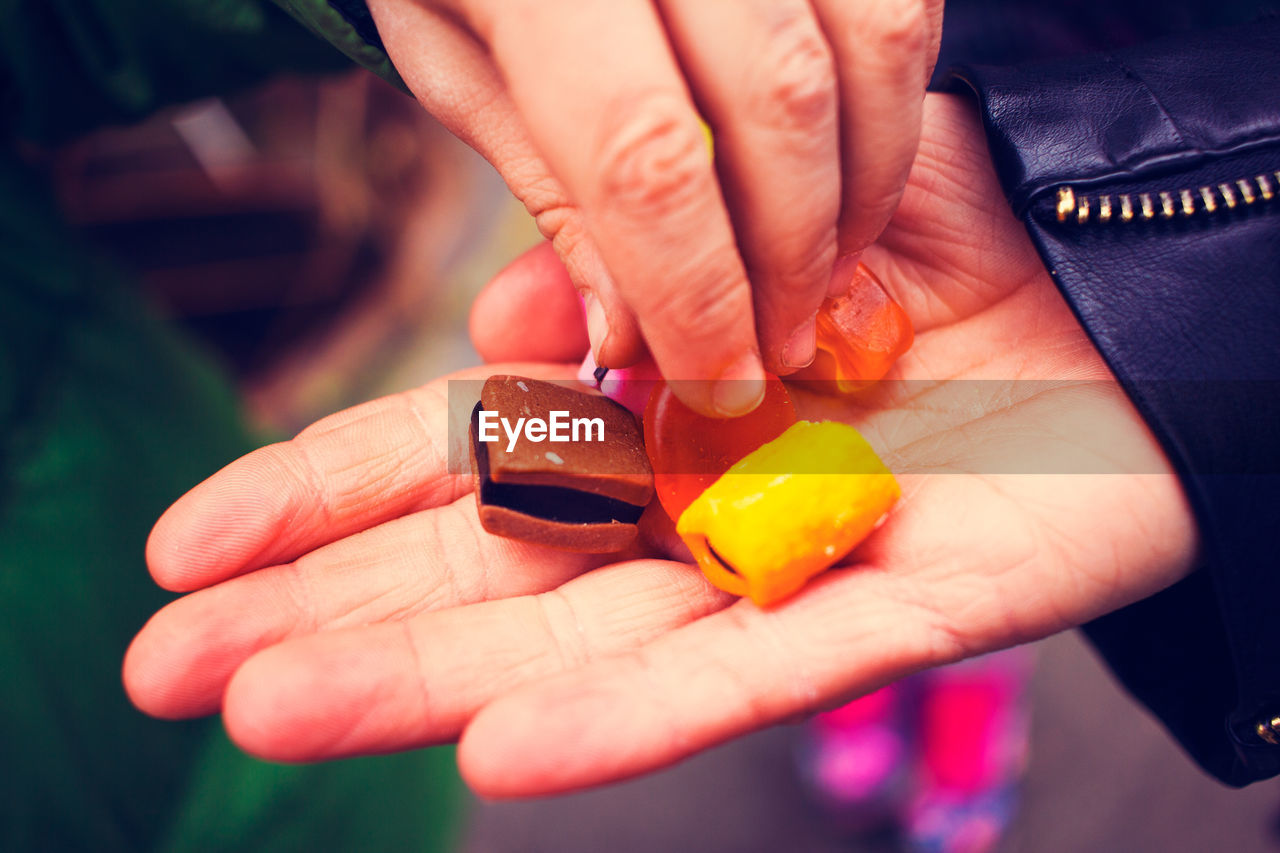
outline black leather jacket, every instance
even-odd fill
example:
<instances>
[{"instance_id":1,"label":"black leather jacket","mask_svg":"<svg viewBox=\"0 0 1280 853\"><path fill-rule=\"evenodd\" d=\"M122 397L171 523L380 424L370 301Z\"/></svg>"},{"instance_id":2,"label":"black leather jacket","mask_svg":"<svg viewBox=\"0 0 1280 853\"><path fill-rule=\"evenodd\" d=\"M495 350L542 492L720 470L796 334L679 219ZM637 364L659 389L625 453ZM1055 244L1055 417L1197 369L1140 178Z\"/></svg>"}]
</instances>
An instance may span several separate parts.
<instances>
[{"instance_id":1,"label":"black leather jacket","mask_svg":"<svg viewBox=\"0 0 1280 853\"><path fill-rule=\"evenodd\" d=\"M1013 68L961 66L953 78L978 94L993 156L1009 201L1025 223L1048 269L1087 332L1152 429L1178 472L1201 529L1204 565L1173 588L1087 625L1085 631L1126 686L1155 713L1206 771L1236 786L1280 773L1280 609L1274 605L1280 560L1273 538L1280 530L1280 213L1280 19L1171 39L1127 50Z\"/></svg>"}]
</instances>

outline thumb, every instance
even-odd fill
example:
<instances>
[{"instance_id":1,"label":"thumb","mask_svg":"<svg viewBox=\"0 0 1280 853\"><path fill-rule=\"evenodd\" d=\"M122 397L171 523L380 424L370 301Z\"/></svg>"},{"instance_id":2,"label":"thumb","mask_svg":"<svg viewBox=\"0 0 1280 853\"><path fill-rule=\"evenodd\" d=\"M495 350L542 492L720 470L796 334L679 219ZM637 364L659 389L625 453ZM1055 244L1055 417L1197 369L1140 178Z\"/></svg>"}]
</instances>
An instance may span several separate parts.
<instances>
[{"instance_id":1,"label":"thumb","mask_svg":"<svg viewBox=\"0 0 1280 853\"><path fill-rule=\"evenodd\" d=\"M634 319L611 286L597 294L589 290L584 298L578 293L571 276L550 242L544 242L523 254L496 275L475 299L471 310L469 327L472 343L485 362L532 361L579 362L590 347L595 348L598 362L620 367L636 361L644 351Z\"/></svg>"},{"instance_id":2,"label":"thumb","mask_svg":"<svg viewBox=\"0 0 1280 853\"><path fill-rule=\"evenodd\" d=\"M589 346L582 302L566 270L548 241L526 252L497 274L477 297L472 306L469 326L472 343L485 362L530 361L575 362L581 360Z\"/></svg>"}]
</instances>

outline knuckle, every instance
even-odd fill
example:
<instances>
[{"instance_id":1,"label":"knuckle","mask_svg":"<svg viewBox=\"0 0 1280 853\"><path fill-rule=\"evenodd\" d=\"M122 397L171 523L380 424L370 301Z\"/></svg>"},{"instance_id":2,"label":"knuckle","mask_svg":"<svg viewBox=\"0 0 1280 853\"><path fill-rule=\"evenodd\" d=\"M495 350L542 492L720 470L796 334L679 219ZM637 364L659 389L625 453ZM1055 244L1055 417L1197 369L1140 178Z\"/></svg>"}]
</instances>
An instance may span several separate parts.
<instances>
[{"instance_id":1,"label":"knuckle","mask_svg":"<svg viewBox=\"0 0 1280 853\"><path fill-rule=\"evenodd\" d=\"M574 260L580 260L582 255L591 247L591 239L581 210L568 202L539 210L534 215L535 224L542 236L552 243L557 254L572 274L574 270Z\"/></svg>"},{"instance_id":2,"label":"knuckle","mask_svg":"<svg viewBox=\"0 0 1280 853\"><path fill-rule=\"evenodd\" d=\"M820 679L814 667L819 658L808 644L798 642L795 632L787 629L787 620L779 618L776 613L755 614L739 608L728 611L735 615L734 626L742 637L754 637L755 659L747 672L740 672L746 698L758 693L753 709L758 718L775 720L811 705L820 692ZM762 671L771 671L776 689L762 693L753 686L758 683L756 674Z\"/></svg>"},{"instance_id":3,"label":"knuckle","mask_svg":"<svg viewBox=\"0 0 1280 853\"><path fill-rule=\"evenodd\" d=\"M605 124L600 149L599 194L604 205L622 205L632 216L645 218L663 216L694 207L699 195L710 190L711 168L703 137L688 106L673 94L663 92L646 94L614 111L616 118Z\"/></svg>"},{"instance_id":4,"label":"knuckle","mask_svg":"<svg viewBox=\"0 0 1280 853\"><path fill-rule=\"evenodd\" d=\"M584 297L591 288L592 281L599 281L592 277L590 273L594 266L595 248L580 216L575 214L558 231L552 239L554 249L564 266L575 286Z\"/></svg>"},{"instance_id":5,"label":"knuckle","mask_svg":"<svg viewBox=\"0 0 1280 853\"><path fill-rule=\"evenodd\" d=\"M560 182L551 175L540 159L534 158L527 158L520 163L506 163L503 175L504 180L529 213L536 218L560 208L570 208L571 204L567 194Z\"/></svg>"},{"instance_id":6,"label":"knuckle","mask_svg":"<svg viewBox=\"0 0 1280 853\"><path fill-rule=\"evenodd\" d=\"M542 236L549 240L556 241L562 239L570 239L565 233L570 230L573 223L575 209L568 204L551 206L537 209L526 207L534 217L535 224Z\"/></svg>"},{"instance_id":7,"label":"knuckle","mask_svg":"<svg viewBox=\"0 0 1280 853\"><path fill-rule=\"evenodd\" d=\"M549 652L560 670L571 670L591 662L591 648L581 630L582 621L571 597L558 589L554 589L533 597L544 632Z\"/></svg>"},{"instance_id":8,"label":"knuckle","mask_svg":"<svg viewBox=\"0 0 1280 853\"><path fill-rule=\"evenodd\" d=\"M838 94L831 50L813 22L805 17L796 15L789 18L775 29L765 50L764 59L758 63L753 90L748 101L754 113L770 126L810 131L823 125L834 124Z\"/></svg>"},{"instance_id":9,"label":"knuckle","mask_svg":"<svg viewBox=\"0 0 1280 853\"><path fill-rule=\"evenodd\" d=\"M312 439L310 434L300 434L291 441L278 443L259 449L255 454L262 454L263 469L273 473L263 479L273 482L293 483L295 488L284 489L283 493L288 496L290 517L306 521L317 520L326 527L335 516L333 496L327 484L323 473L306 450Z\"/></svg>"},{"instance_id":10,"label":"knuckle","mask_svg":"<svg viewBox=\"0 0 1280 853\"><path fill-rule=\"evenodd\" d=\"M896 207L905 187L905 180L890 180L874 187L865 187L861 192L851 193L855 200L845 211L848 221L868 223L868 227L876 228L888 221Z\"/></svg>"},{"instance_id":11,"label":"knuckle","mask_svg":"<svg viewBox=\"0 0 1280 853\"><path fill-rule=\"evenodd\" d=\"M267 583L273 587L272 591L276 593L275 599L282 609L293 614L299 631L306 632L317 630L321 622L320 611L312 586L312 575L306 569L316 558L307 553L298 559L284 565L279 575L266 575Z\"/></svg>"},{"instance_id":12,"label":"knuckle","mask_svg":"<svg viewBox=\"0 0 1280 853\"><path fill-rule=\"evenodd\" d=\"M863 242L857 248L863 248L877 237L893 216L905 186L905 178L873 189L863 186L859 191L851 191L840 216L839 230L842 247L851 242Z\"/></svg>"},{"instance_id":13,"label":"knuckle","mask_svg":"<svg viewBox=\"0 0 1280 853\"><path fill-rule=\"evenodd\" d=\"M873 37L884 55L899 57L914 56L925 51L931 38L925 4L920 0L879 0L867 22L871 31L868 37Z\"/></svg>"},{"instance_id":14,"label":"knuckle","mask_svg":"<svg viewBox=\"0 0 1280 853\"><path fill-rule=\"evenodd\" d=\"M684 283L662 293L652 292L651 314L663 318L694 341L723 338L742 317L736 297L742 278L731 270L720 269L708 262L704 266L709 272L701 274L678 276L672 280Z\"/></svg>"},{"instance_id":15,"label":"knuckle","mask_svg":"<svg viewBox=\"0 0 1280 853\"><path fill-rule=\"evenodd\" d=\"M499 2L468 2L464 0L436 0L442 7L456 18L466 22L469 29L483 42L489 45L512 38L518 38L520 33L528 31L530 21L538 14L540 4L533 0L503 0Z\"/></svg>"},{"instance_id":16,"label":"knuckle","mask_svg":"<svg viewBox=\"0 0 1280 853\"><path fill-rule=\"evenodd\" d=\"M928 667L940 666L975 655L981 650L963 623L963 616L956 615L963 610L953 602L939 600L932 590L921 584L902 580L892 598L898 606L895 610L901 617L897 620L903 631L898 644L904 655L904 662L914 666L922 664Z\"/></svg>"},{"instance_id":17,"label":"knuckle","mask_svg":"<svg viewBox=\"0 0 1280 853\"><path fill-rule=\"evenodd\" d=\"M924 661L928 667L942 666L978 655L983 651L982 647L952 622L944 617L933 614L936 618L924 623L926 627L920 637L913 656L916 661Z\"/></svg>"},{"instance_id":18,"label":"knuckle","mask_svg":"<svg viewBox=\"0 0 1280 853\"><path fill-rule=\"evenodd\" d=\"M819 288L825 288L837 256L837 231L834 221L831 226L817 234L804 234L782 239L772 247L775 253L773 284L788 298L805 295Z\"/></svg>"}]
</instances>

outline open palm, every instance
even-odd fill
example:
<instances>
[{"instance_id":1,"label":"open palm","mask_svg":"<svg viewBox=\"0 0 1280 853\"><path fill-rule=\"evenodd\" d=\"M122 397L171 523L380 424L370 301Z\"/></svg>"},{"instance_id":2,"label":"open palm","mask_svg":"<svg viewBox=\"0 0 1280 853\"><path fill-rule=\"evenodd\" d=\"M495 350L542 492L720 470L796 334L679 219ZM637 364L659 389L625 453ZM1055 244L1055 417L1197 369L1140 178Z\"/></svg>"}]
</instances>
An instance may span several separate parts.
<instances>
[{"instance_id":1,"label":"open palm","mask_svg":"<svg viewBox=\"0 0 1280 853\"><path fill-rule=\"evenodd\" d=\"M897 216L864 259L914 319L917 343L884 384L853 400L798 396L803 415L854 422L900 474L905 495L890 519L841 566L820 576L793 599L766 611L718 592L691 566L659 552L628 559L570 554L489 536L478 525L469 479L448 473L445 380L326 418L287 443L266 447L232 464L185 496L158 522L148 547L149 566L162 586L192 593L163 609L138 635L125 662L125 685L140 708L163 717L186 717L222 710L230 736L252 753L279 760L317 760L460 740L459 764L473 788L493 796L547 793L609 781L666 765L727 738L852 698L910 672L1044 636L1151 594L1188 572L1196 549L1195 526L1167 462L1066 307L998 191L976 120L965 103L930 95L921 152ZM569 285L537 256L496 283L480 304L495 306L475 332L481 351L538 359L562 346L544 332L582 322L571 301L538 296ZM523 337L512 320L533 303L574 308L539 320L539 334ZM567 375L564 367L524 362L500 370L542 376ZM559 340L583 340L577 327Z\"/></svg>"}]
</instances>

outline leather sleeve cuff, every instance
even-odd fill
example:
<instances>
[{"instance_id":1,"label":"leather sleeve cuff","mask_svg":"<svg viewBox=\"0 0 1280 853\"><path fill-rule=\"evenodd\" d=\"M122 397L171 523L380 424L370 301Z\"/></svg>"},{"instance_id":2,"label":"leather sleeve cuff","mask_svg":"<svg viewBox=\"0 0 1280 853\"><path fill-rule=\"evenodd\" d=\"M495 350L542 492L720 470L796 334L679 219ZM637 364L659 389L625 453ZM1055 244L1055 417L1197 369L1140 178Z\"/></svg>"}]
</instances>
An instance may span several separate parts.
<instances>
[{"instance_id":1,"label":"leather sleeve cuff","mask_svg":"<svg viewBox=\"0 0 1280 853\"><path fill-rule=\"evenodd\" d=\"M1164 41L1121 52L1013 68L960 67L953 78L978 94L991 150L1005 191L1068 303L1153 431L1179 474L1201 529L1205 568L1174 588L1089 626L1089 635L1130 690L1151 707L1202 766L1228 783L1240 784L1280 773L1280 730L1271 744L1264 723L1280 714L1280 626L1275 604L1278 563L1272 529L1280 518L1280 170L1280 53L1280 19Z\"/></svg>"},{"instance_id":2,"label":"leather sleeve cuff","mask_svg":"<svg viewBox=\"0 0 1280 853\"><path fill-rule=\"evenodd\" d=\"M1066 183L1087 187L1189 169L1218 157L1276 144L1280 139L1274 72L1276 64L1275 39L1280 27L1275 20L1240 29L1226 29L1180 41L1170 39L1138 49L1018 68L964 67L952 72L979 93L986 116L990 145L1008 195L1019 217L1036 196Z\"/></svg>"}]
</instances>

